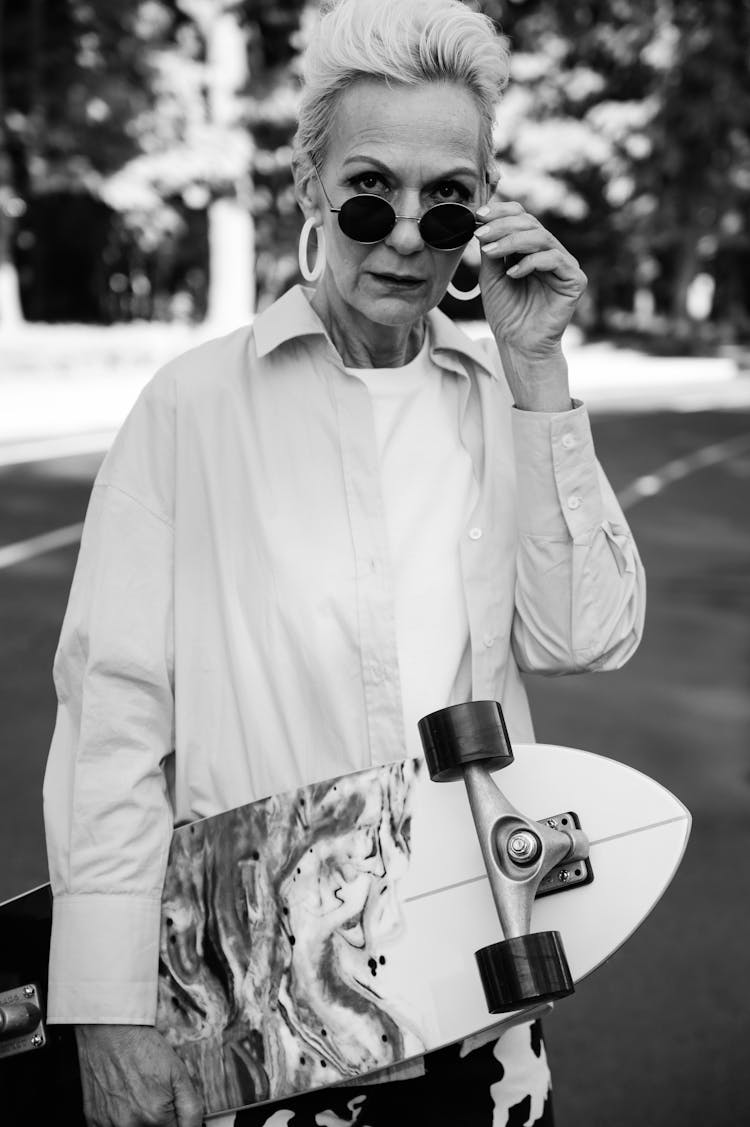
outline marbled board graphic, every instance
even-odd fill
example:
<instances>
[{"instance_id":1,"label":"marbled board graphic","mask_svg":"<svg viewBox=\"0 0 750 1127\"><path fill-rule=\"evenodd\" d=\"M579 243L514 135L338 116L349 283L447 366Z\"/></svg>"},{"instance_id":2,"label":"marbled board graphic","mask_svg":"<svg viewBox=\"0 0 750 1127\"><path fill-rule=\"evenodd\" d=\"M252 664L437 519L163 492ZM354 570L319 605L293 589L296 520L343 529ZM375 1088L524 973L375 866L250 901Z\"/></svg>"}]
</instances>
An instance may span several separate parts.
<instances>
[{"instance_id":1,"label":"marbled board graphic","mask_svg":"<svg viewBox=\"0 0 750 1127\"><path fill-rule=\"evenodd\" d=\"M207 1114L350 1079L422 1052L426 1044L420 1015L388 985L389 951L405 929L398 887L411 859L411 805L421 762L409 759L276 796L182 828L173 837L163 901L157 1024L178 1052L203 1093Z\"/></svg>"}]
</instances>

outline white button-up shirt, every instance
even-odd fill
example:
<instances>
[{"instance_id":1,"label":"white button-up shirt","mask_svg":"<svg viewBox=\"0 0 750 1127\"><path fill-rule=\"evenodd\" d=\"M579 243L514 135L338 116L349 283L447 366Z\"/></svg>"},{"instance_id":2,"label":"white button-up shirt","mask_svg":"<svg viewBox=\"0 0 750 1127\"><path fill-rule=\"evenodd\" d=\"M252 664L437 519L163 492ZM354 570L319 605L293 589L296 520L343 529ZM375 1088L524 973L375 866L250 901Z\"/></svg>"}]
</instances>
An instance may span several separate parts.
<instances>
[{"instance_id":1,"label":"white button-up shirt","mask_svg":"<svg viewBox=\"0 0 750 1127\"><path fill-rule=\"evenodd\" d=\"M52 1022L152 1023L155 1018L160 896L172 826L317 780L404 757L406 747L397 655L393 592L370 396L363 382L348 374L301 288L294 288L248 326L197 348L164 367L144 390L107 456L94 485L55 665L59 709L44 786L50 872L55 897L48 1016ZM625 519L595 458L587 414L581 404L562 414L514 410L494 345L474 343L436 310L429 317L432 360L459 381L459 434L472 459L478 499L458 544L470 632L472 698L501 701L512 740L531 741L534 735L519 670L556 673L615 668L634 651L642 630L645 597L642 568Z\"/></svg>"}]
</instances>

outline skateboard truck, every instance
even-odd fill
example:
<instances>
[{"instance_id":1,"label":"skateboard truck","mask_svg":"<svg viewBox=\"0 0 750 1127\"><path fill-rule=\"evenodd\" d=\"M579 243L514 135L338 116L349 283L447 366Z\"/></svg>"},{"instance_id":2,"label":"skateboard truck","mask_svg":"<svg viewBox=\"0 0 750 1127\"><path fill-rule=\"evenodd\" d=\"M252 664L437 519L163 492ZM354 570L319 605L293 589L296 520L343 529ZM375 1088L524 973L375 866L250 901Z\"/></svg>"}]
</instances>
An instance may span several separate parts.
<instances>
[{"instance_id":1,"label":"skateboard truck","mask_svg":"<svg viewBox=\"0 0 750 1127\"><path fill-rule=\"evenodd\" d=\"M47 1043L42 1017L41 1002L38 987L33 984L27 984L0 993L0 1059L40 1048Z\"/></svg>"},{"instance_id":2,"label":"skateboard truck","mask_svg":"<svg viewBox=\"0 0 750 1127\"><path fill-rule=\"evenodd\" d=\"M515 809L496 784L490 772L509 765L514 759L500 704L491 700L454 705L431 714L419 721L419 731L432 781L445 782L463 777L504 939L475 952L489 1012L500 1013L573 994L573 983L559 931L530 932L534 897L577 883L586 883L592 879L588 858L588 841L572 811L536 823Z\"/></svg>"}]
</instances>

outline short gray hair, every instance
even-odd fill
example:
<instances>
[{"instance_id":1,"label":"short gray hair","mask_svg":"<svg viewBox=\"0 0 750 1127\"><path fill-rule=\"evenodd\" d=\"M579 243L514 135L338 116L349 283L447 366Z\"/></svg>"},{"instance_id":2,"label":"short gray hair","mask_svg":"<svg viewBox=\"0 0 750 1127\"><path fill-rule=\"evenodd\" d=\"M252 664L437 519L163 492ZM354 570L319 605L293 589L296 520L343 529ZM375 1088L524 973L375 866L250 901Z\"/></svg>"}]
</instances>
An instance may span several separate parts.
<instances>
[{"instance_id":1,"label":"short gray hair","mask_svg":"<svg viewBox=\"0 0 750 1127\"><path fill-rule=\"evenodd\" d=\"M509 65L508 39L497 32L491 18L469 9L459 0L323 0L320 19L302 59L303 90L294 142L294 162L303 168L311 160L320 169L327 150L339 94L358 79L378 80L391 84L417 85L432 81L451 81L464 84L477 101L481 117L480 161L488 172L493 158L492 136L496 106L508 81Z\"/></svg>"}]
</instances>

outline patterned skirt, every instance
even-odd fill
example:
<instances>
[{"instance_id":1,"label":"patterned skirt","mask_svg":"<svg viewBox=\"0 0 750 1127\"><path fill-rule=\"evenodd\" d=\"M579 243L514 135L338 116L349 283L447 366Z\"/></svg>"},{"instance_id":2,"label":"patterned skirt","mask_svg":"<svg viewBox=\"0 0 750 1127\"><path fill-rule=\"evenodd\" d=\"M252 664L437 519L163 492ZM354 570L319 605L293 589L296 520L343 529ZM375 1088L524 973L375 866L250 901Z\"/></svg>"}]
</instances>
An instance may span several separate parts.
<instances>
[{"instance_id":1,"label":"patterned skirt","mask_svg":"<svg viewBox=\"0 0 750 1127\"><path fill-rule=\"evenodd\" d=\"M550 1080L540 1022L514 1027L501 1038L466 1053L460 1043L429 1053L424 1058L424 1076L363 1086L335 1086L241 1112L235 1119L236 1127L374 1127L496 1127L553 1127L553 1118Z\"/></svg>"}]
</instances>

